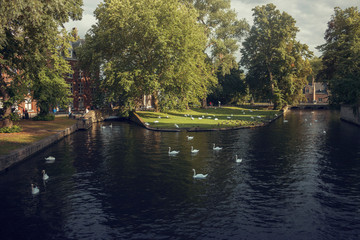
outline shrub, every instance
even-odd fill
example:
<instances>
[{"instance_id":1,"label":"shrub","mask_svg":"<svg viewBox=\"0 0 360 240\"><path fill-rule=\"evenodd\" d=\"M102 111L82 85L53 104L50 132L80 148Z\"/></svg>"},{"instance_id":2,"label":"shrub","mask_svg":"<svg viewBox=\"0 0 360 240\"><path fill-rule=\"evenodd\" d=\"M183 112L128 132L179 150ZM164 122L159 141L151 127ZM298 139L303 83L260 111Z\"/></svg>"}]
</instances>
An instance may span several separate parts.
<instances>
[{"instance_id":1,"label":"shrub","mask_svg":"<svg viewBox=\"0 0 360 240\"><path fill-rule=\"evenodd\" d=\"M14 133L21 132L22 130L22 128L21 127L17 125L13 125L13 127L6 127L0 128L0 133Z\"/></svg>"},{"instance_id":2,"label":"shrub","mask_svg":"<svg viewBox=\"0 0 360 240\"><path fill-rule=\"evenodd\" d=\"M53 121L55 119L55 115L51 114L46 114L48 115L38 115L33 118L33 120L38 121Z\"/></svg>"}]
</instances>

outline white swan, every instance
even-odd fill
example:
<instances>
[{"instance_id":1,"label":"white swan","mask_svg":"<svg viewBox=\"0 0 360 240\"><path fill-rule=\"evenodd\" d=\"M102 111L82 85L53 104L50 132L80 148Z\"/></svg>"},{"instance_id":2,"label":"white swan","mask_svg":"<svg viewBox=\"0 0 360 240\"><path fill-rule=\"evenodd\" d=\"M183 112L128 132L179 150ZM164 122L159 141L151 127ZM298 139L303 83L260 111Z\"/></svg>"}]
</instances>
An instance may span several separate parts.
<instances>
[{"instance_id":1,"label":"white swan","mask_svg":"<svg viewBox=\"0 0 360 240\"><path fill-rule=\"evenodd\" d=\"M49 156L45 158L46 162L49 163L53 163L55 161L55 157L51 156Z\"/></svg>"},{"instance_id":2,"label":"white swan","mask_svg":"<svg viewBox=\"0 0 360 240\"><path fill-rule=\"evenodd\" d=\"M191 153L198 153L200 151L197 149L193 149L193 146L191 146Z\"/></svg>"},{"instance_id":3,"label":"white swan","mask_svg":"<svg viewBox=\"0 0 360 240\"><path fill-rule=\"evenodd\" d=\"M187 136L188 141L189 140L191 140L195 137L191 136Z\"/></svg>"},{"instance_id":4,"label":"white swan","mask_svg":"<svg viewBox=\"0 0 360 240\"><path fill-rule=\"evenodd\" d=\"M180 127L176 124L173 125L177 128L178 128Z\"/></svg>"},{"instance_id":5,"label":"white swan","mask_svg":"<svg viewBox=\"0 0 360 240\"><path fill-rule=\"evenodd\" d=\"M42 172L43 178L42 176L43 180L48 180L49 178L50 177L46 174L45 170L42 170Z\"/></svg>"},{"instance_id":6,"label":"white swan","mask_svg":"<svg viewBox=\"0 0 360 240\"><path fill-rule=\"evenodd\" d=\"M236 154L235 159L237 163L241 163L242 161L241 157L239 160L237 155Z\"/></svg>"},{"instance_id":7,"label":"white swan","mask_svg":"<svg viewBox=\"0 0 360 240\"><path fill-rule=\"evenodd\" d=\"M208 175L207 173L206 175L200 174L196 174L196 173L195 169L192 169L194 173L193 178L196 179L203 179L207 177Z\"/></svg>"},{"instance_id":8,"label":"white swan","mask_svg":"<svg viewBox=\"0 0 360 240\"><path fill-rule=\"evenodd\" d=\"M215 142L213 145L213 150L221 150L223 148L221 147L215 147Z\"/></svg>"},{"instance_id":9,"label":"white swan","mask_svg":"<svg viewBox=\"0 0 360 240\"><path fill-rule=\"evenodd\" d=\"M159 121L155 120L154 123L159 123Z\"/></svg>"},{"instance_id":10,"label":"white swan","mask_svg":"<svg viewBox=\"0 0 360 240\"><path fill-rule=\"evenodd\" d=\"M181 151L174 151L176 150L171 151L171 147L169 147L169 149L168 154L171 155L175 155L179 153Z\"/></svg>"},{"instance_id":11,"label":"white swan","mask_svg":"<svg viewBox=\"0 0 360 240\"><path fill-rule=\"evenodd\" d=\"M151 125L147 122L145 122L145 125L147 126Z\"/></svg>"},{"instance_id":12,"label":"white swan","mask_svg":"<svg viewBox=\"0 0 360 240\"><path fill-rule=\"evenodd\" d=\"M36 185L35 187L34 184L31 184L32 194L34 195L39 193L39 189Z\"/></svg>"},{"instance_id":13,"label":"white swan","mask_svg":"<svg viewBox=\"0 0 360 240\"><path fill-rule=\"evenodd\" d=\"M285 119L284 118L283 122L286 123L289 121Z\"/></svg>"},{"instance_id":14,"label":"white swan","mask_svg":"<svg viewBox=\"0 0 360 240\"><path fill-rule=\"evenodd\" d=\"M112 122L109 126L110 128L114 127L112 125Z\"/></svg>"}]
</instances>

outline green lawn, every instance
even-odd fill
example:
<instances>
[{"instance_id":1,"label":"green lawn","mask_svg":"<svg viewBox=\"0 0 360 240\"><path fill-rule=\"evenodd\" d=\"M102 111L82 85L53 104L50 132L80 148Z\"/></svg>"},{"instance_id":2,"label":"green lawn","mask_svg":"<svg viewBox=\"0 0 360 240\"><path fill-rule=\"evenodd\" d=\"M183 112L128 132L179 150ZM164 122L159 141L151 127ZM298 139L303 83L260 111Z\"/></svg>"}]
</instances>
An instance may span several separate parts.
<instances>
[{"instance_id":1,"label":"green lawn","mask_svg":"<svg viewBox=\"0 0 360 240\"><path fill-rule=\"evenodd\" d=\"M189 128L212 129L223 128L244 127L262 125L270 120L274 119L278 115L280 114L280 111L270 110L260 110L235 107L222 107L220 108L206 108L208 109L197 108L185 111L170 111L166 113L159 113L147 111L138 111L137 113L148 127L163 129L176 129L175 123L181 128L189 129Z\"/></svg>"},{"instance_id":2,"label":"green lawn","mask_svg":"<svg viewBox=\"0 0 360 240\"><path fill-rule=\"evenodd\" d=\"M65 117L56 117L54 121L43 121L23 120L14 123L23 127L23 131L18 133L0 133L0 155L4 155L8 154L12 151L25 146L29 145L46 137L54 134L71 126L76 123L76 120Z\"/></svg>"}]
</instances>

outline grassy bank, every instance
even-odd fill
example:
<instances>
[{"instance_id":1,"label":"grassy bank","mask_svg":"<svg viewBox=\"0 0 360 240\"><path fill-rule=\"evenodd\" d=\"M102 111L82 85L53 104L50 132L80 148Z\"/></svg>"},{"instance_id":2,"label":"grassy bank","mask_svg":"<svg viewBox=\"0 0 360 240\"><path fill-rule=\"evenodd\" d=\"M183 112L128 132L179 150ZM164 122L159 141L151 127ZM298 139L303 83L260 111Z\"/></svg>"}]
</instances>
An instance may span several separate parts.
<instances>
[{"instance_id":1,"label":"grassy bank","mask_svg":"<svg viewBox=\"0 0 360 240\"><path fill-rule=\"evenodd\" d=\"M71 126L77 122L73 119L69 119L66 117L56 117L54 121L40 121L24 120L20 120L14 124L18 125L22 127L23 131L18 133L0 133L0 155L4 155L8 154L12 151L30 144L42 139L53 134L57 132L65 129Z\"/></svg>"},{"instance_id":2,"label":"grassy bank","mask_svg":"<svg viewBox=\"0 0 360 240\"><path fill-rule=\"evenodd\" d=\"M206 109L198 108L185 111L170 111L166 113L158 113L147 111L139 111L137 113L146 124L149 127L163 129L176 129L176 124L180 129L185 128L187 129L192 128L211 129L226 128L243 127L263 125L276 117L281 112L272 110L262 110L233 107L222 107L220 108L208 108Z\"/></svg>"}]
</instances>

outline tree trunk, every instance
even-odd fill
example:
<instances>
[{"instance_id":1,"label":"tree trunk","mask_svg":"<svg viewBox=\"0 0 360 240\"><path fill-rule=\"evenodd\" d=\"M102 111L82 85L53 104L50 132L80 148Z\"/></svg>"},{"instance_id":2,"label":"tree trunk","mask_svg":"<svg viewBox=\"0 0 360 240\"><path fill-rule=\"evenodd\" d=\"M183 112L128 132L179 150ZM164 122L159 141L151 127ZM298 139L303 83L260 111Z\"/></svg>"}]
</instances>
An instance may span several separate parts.
<instances>
[{"instance_id":1,"label":"tree trunk","mask_svg":"<svg viewBox=\"0 0 360 240\"><path fill-rule=\"evenodd\" d=\"M11 106L10 106L5 102L9 101L10 97L7 91L6 90L6 86L4 87L0 87L1 94L0 95L3 96L3 113L2 118L4 119L0 125L0 127L12 127L13 125L13 123L11 119L10 120L11 110Z\"/></svg>"},{"instance_id":2,"label":"tree trunk","mask_svg":"<svg viewBox=\"0 0 360 240\"><path fill-rule=\"evenodd\" d=\"M152 96L153 97L154 109L155 112L160 112L159 105L158 97L156 92L154 92Z\"/></svg>"},{"instance_id":3,"label":"tree trunk","mask_svg":"<svg viewBox=\"0 0 360 240\"><path fill-rule=\"evenodd\" d=\"M207 108L207 101L206 97L202 99L202 108Z\"/></svg>"},{"instance_id":4,"label":"tree trunk","mask_svg":"<svg viewBox=\"0 0 360 240\"><path fill-rule=\"evenodd\" d=\"M11 111L11 107L5 107L4 105L4 112L3 116L4 120L2 122L2 126L0 127L10 127L10 129L13 125L13 123L11 119L10 120Z\"/></svg>"}]
</instances>

